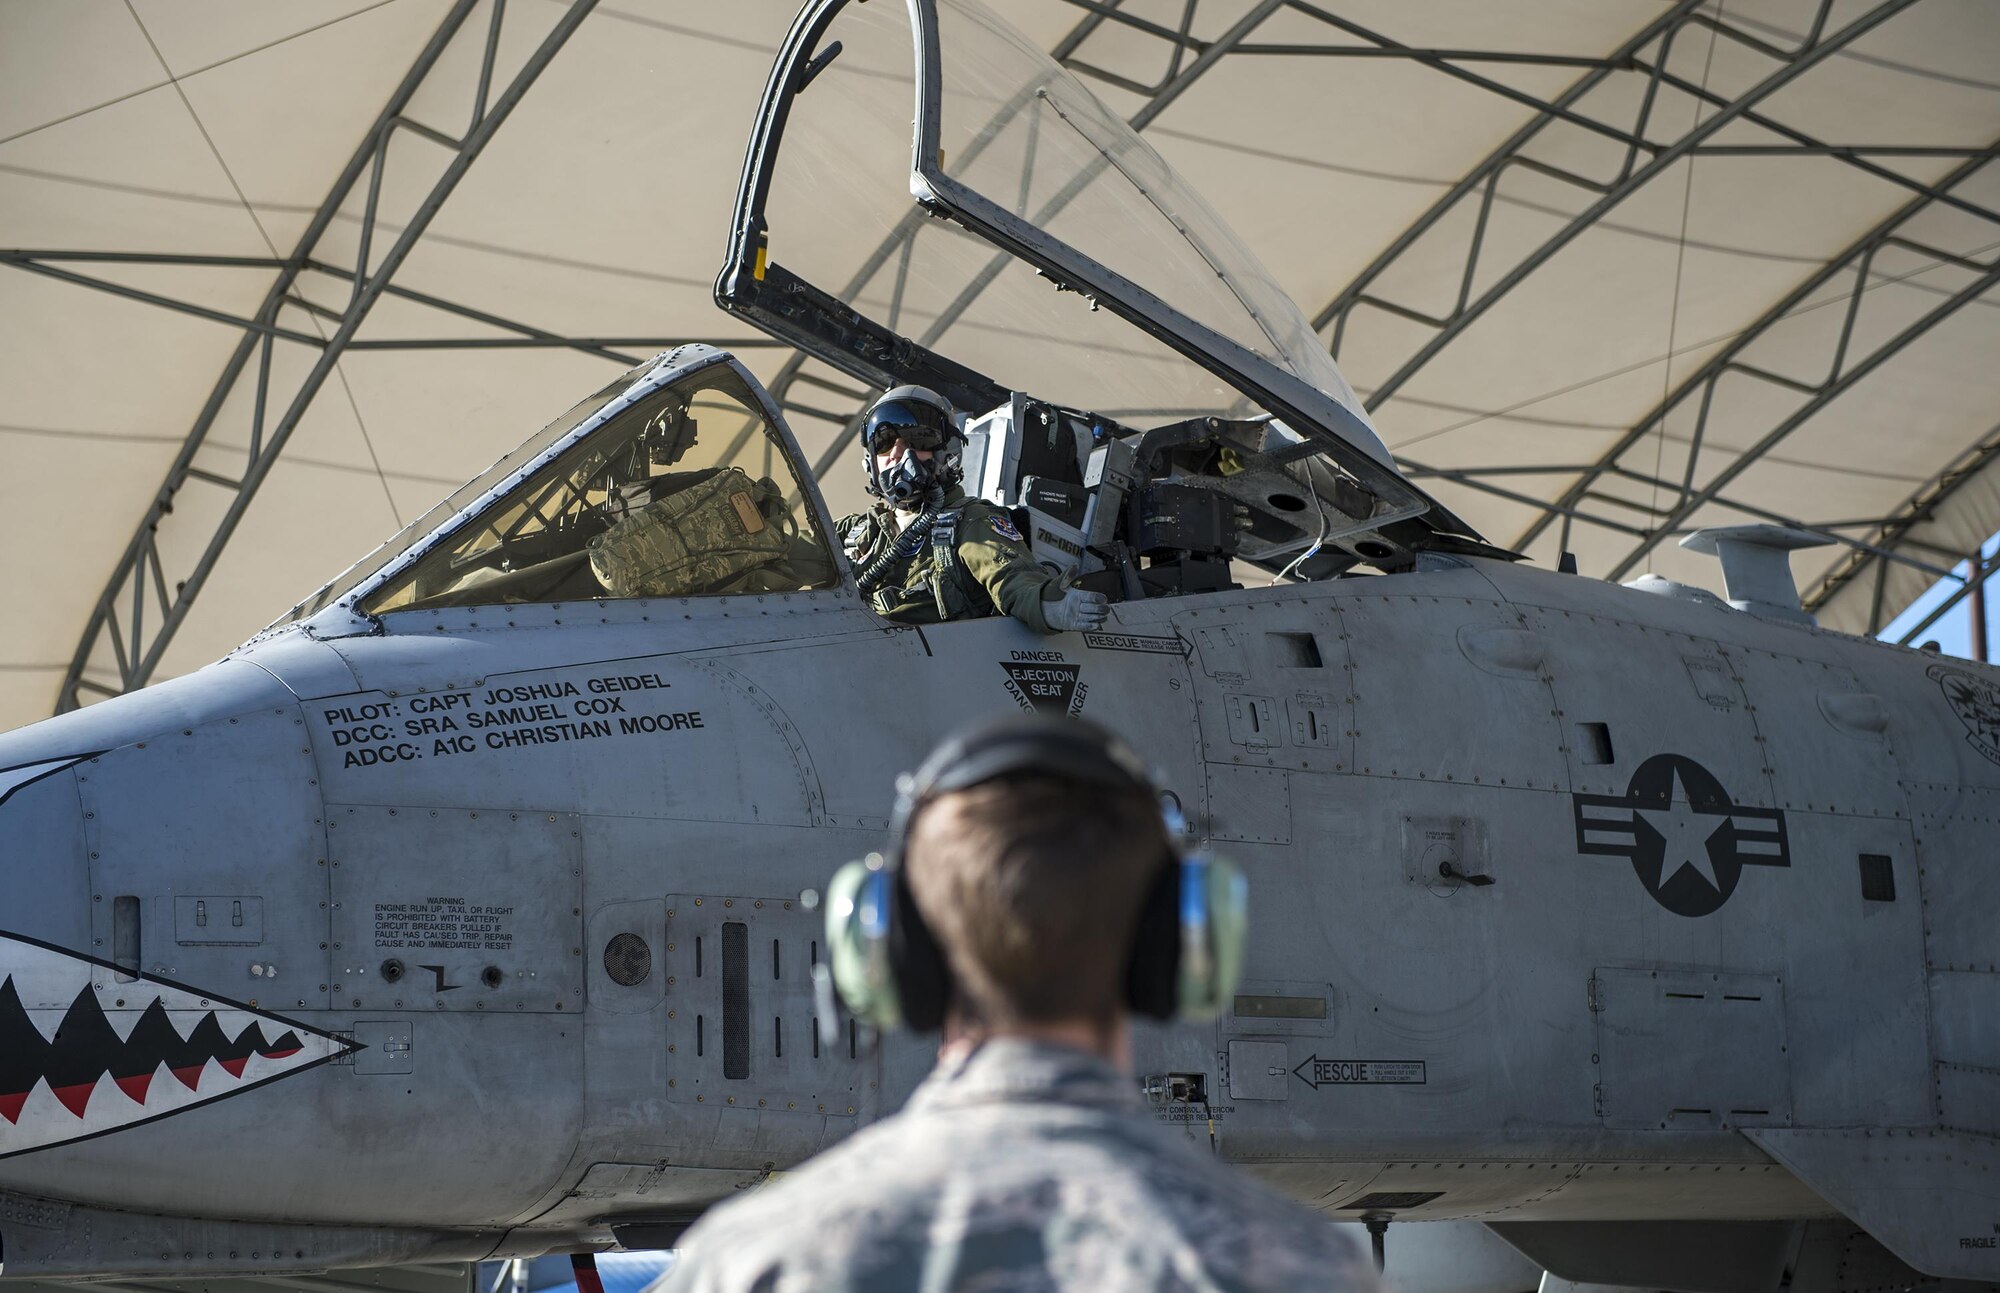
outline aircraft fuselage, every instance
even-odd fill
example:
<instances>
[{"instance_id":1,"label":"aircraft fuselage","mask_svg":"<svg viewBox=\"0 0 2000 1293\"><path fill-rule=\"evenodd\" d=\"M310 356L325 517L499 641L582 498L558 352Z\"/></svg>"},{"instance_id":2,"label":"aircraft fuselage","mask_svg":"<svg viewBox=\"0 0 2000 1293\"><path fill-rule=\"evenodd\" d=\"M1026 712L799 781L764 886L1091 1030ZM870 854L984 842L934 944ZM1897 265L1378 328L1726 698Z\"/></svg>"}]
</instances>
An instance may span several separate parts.
<instances>
[{"instance_id":1,"label":"aircraft fuselage","mask_svg":"<svg viewBox=\"0 0 2000 1293\"><path fill-rule=\"evenodd\" d=\"M1254 935L1236 1009L1211 1028L1147 1031L1140 1070L1200 1079L1157 1114L1329 1214L1504 1221L1817 1217L1867 1208L1846 1193L1848 1155L1890 1137L1949 1156L2000 1133L1995 909L2000 906L2000 767L1994 670L1501 562L1452 560L1426 572L1119 604L1107 633L1042 638L1003 618L913 630L872 617L849 592L423 611L385 617L383 634L321 641L292 628L184 679L0 737L9 859L0 894L0 1185L8 1274L279 1269L542 1251L615 1222L670 1222L796 1161L898 1103L928 1063L921 1040L815 1037L809 970L823 935L800 894L882 840L893 776L963 718L1012 705L1086 715L1134 738L1202 838L1249 871ZM160 1216L130 1239L33 1224L29 1203ZM230 1255L180 1242L211 1218Z\"/></svg>"}]
</instances>

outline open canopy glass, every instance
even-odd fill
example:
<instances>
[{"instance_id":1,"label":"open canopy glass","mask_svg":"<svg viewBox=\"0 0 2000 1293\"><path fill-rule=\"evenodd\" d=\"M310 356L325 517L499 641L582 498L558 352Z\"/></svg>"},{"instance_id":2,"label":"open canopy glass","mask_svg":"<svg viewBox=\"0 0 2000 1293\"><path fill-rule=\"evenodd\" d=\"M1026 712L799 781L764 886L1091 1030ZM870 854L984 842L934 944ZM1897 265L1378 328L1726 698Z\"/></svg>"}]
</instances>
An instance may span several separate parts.
<instances>
[{"instance_id":1,"label":"open canopy glass","mask_svg":"<svg viewBox=\"0 0 2000 1293\"><path fill-rule=\"evenodd\" d=\"M718 303L872 386L924 382L974 413L1000 404L1012 390L1138 426L1191 416L1272 417L1305 459L1338 468L1373 500L1372 519L1385 526L1471 536L1471 530L1400 475L1368 417L1299 309L1231 230L1150 146L1052 59L977 0L876 1L816 0L798 17L779 56L747 158L728 262L717 282Z\"/></svg>"}]
</instances>

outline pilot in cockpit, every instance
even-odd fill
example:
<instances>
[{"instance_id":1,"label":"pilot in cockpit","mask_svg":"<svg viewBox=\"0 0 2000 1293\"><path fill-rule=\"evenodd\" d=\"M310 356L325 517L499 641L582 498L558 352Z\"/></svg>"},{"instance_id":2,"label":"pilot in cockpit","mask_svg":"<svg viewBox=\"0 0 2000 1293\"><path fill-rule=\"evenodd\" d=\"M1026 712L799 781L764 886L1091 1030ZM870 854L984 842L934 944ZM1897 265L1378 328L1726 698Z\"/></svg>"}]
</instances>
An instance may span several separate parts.
<instances>
[{"instance_id":1,"label":"pilot in cockpit","mask_svg":"<svg viewBox=\"0 0 2000 1293\"><path fill-rule=\"evenodd\" d=\"M1059 577L1037 564L1008 512L963 493L959 463L965 439L947 400L922 386L902 386L885 393L868 412L862 439L868 493L877 500L868 511L844 517L836 526L864 593L878 612L897 622L929 624L1007 613L1041 633L1096 629L1105 622L1109 604L1104 594L1064 586Z\"/></svg>"}]
</instances>

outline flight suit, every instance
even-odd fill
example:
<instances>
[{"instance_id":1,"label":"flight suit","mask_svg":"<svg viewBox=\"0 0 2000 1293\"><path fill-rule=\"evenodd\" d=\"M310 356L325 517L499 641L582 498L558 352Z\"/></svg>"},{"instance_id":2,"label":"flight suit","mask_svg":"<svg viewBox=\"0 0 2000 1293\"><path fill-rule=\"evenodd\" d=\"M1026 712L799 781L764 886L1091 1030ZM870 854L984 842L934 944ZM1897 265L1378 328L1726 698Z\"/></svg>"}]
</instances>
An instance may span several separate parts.
<instances>
[{"instance_id":1,"label":"flight suit","mask_svg":"<svg viewBox=\"0 0 2000 1293\"><path fill-rule=\"evenodd\" d=\"M900 1113L863 1130L799 1168L711 1212L688 1232L660 1293L765 1293L988 1289L1122 1293L1167 1289L1190 1293L1375 1290L1378 1284L1359 1249L1325 1219L1296 1206L1214 1157L1209 1146L1157 1123L1132 1077L1082 1051L1018 1038L997 1038L929 1076Z\"/></svg>"},{"instance_id":2,"label":"flight suit","mask_svg":"<svg viewBox=\"0 0 2000 1293\"><path fill-rule=\"evenodd\" d=\"M1054 633L1043 613L1044 594L1058 578L1038 565L1007 511L953 489L944 498L942 515L913 558L892 569L870 596L873 607L887 618L904 623L931 624L1003 613L1012 615L1039 633ZM835 529L858 573L893 545L898 535L889 505L878 502L870 511L844 517Z\"/></svg>"}]
</instances>

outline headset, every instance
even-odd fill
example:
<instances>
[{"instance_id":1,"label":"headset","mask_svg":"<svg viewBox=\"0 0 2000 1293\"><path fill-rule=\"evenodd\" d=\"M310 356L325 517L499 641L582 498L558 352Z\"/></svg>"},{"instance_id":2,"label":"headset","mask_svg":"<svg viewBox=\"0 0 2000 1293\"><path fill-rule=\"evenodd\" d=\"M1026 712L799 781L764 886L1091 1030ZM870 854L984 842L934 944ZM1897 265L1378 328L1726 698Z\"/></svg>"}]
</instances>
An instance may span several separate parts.
<instances>
[{"instance_id":1,"label":"headset","mask_svg":"<svg viewBox=\"0 0 2000 1293\"><path fill-rule=\"evenodd\" d=\"M832 984L855 1018L881 1029L904 1025L921 1032L941 1028L954 986L947 960L916 906L903 867L911 818L934 798L1012 775L1042 776L1140 793L1163 805L1169 845L1142 905L1126 972L1125 1003L1134 1014L1161 1020L1204 1021L1218 1016L1240 980L1247 921L1247 884L1241 869L1227 860L1181 850L1179 813L1169 795L1162 795L1132 748L1106 731L1081 719L1013 714L977 723L946 739L915 772L897 779L898 798L885 851L842 866L828 886L826 922Z\"/></svg>"}]
</instances>

